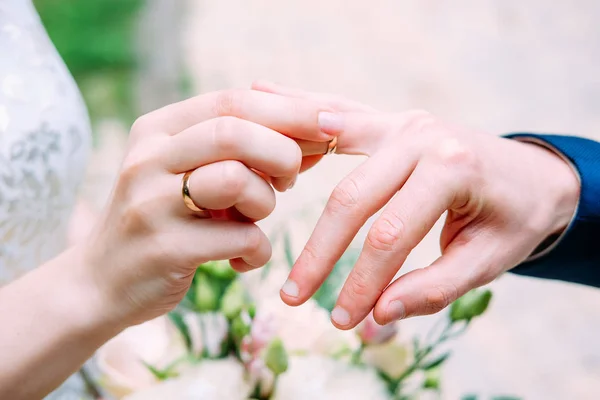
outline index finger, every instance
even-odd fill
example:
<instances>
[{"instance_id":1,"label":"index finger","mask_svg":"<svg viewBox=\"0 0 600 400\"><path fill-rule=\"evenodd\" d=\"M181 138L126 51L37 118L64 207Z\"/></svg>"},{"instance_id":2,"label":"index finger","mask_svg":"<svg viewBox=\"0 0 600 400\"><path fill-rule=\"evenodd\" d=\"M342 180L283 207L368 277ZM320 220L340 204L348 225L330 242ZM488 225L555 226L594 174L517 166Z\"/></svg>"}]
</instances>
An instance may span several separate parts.
<instances>
[{"instance_id":1,"label":"index finger","mask_svg":"<svg viewBox=\"0 0 600 400\"><path fill-rule=\"evenodd\" d=\"M412 156L398 157L396 148L388 148L369 159L355 170L338 185L332 194L310 238L295 264L281 291L282 300L289 305L300 305L310 298L322 284L360 229L370 217L387 203L407 179L413 165Z\"/></svg>"},{"instance_id":2,"label":"index finger","mask_svg":"<svg viewBox=\"0 0 600 400\"><path fill-rule=\"evenodd\" d=\"M250 90L227 90L205 94L166 106L150 114L151 124L167 134L173 135L201 122L218 117L231 116L250 121L262 125L292 138L321 142L330 140L335 136L323 132L319 129L318 116L321 111L332 111L328 106L304 99L281 96L274 94Z\"/></svg>"},{"instance_id":3,"label":"index finger","mask_svg":"<svg viewBox=\"0 0 600 400\"><path fill-rule=\"evenodd\" d=\"M354 112L377 113L378 111L372 107L340 96L331 94L310 92L300 89L282 85L267 81L261 81L263 80L253 82L252 89L269 93L278 94L284 96L304 99L318 102L322 104L325 104L337 111L344 112Z\"/></svg>"}]
</instances>

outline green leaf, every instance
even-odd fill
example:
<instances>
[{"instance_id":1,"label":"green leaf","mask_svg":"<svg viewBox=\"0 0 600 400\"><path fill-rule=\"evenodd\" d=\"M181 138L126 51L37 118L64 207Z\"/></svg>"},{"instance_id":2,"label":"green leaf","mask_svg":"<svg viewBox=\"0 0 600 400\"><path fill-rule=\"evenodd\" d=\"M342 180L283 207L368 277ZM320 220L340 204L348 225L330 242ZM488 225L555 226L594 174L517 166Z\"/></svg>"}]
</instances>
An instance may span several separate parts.
<instances>
[{"instance_id":1,"label":"green leaf","mask_svg":"<svg viewBox=\"0 0 600 400\"><path fill-rule=\"evenodd\" d=\"M461 400L478 400L478 396L474 394L467 394L462 397Z\"/></svg>"},{"instance_id":2,"label":"green leaf","mask_svg":"<svg viewBox=\"0 0 600 400\"><path fill-rule=\"evenodd\" d=\"M283 236L284 244L284 249L286 261L290 269L292 268L295 262L295 258L294 257L292 244L290 235L288 231L286 231Z\"/></svg>"},{"instance_id":3,"label":"green leaf","mask_svg":"<svg viewBox=\"0 0 600 400\"><path fill-rule=\"evenodd\" d=\"M475 289L469 292L454 302L451 306L449 315L452 322L468 321L483 314L489 305L493 293L488 289L482 290Z\"/></svg>"},{"instance_id":4,"label":"green leaf","mask_svg":"<svg viewBox=\"0 0 600 400\"><path fill-rule=\"evenodd\" d=\"M354 266L360 253L358 249L348 249L336 264L334 268L323 284L315 294L313 298L320 306L329 311L332 311L334 307L340 290L349 273Z\"/></svg>"},{"instance_id":5,"label":"green leaf","mask_svg":"<svg viewBox=\"0 0 600 400\"><path fill-rule=\"evenodd\" d=\"M262 267L261 272L261 279L265 279L269 274L273 266L273 262L272 261L268 261L266 265Z\"/></svg>"},{"instance_id":6,"label":"green leaf","mask_svg":"<svg viewBox=\"0 0 600 400\"><path fill-rule=\"evenodd\" d=\"M230 266L228 262L224 261L213 261L202 264L198 267L198 271L203 272L209 276L215 278L222 280L228 281L232 281L237 277L238 273Z\"/></svg>"},{"instance_id":7,"label":"green leaf","mask_svg":"<svg viewBox=\"0 0 600 400\"><path fill-rule=\"evenodd\" d=\"M183 316L177 311L172 311L168 313L168 317L182 335L184 339L187 351L190 352L192 349L192 342L190 333L187 325L184 320Z\"/></svg>"},{"instance_id":8,"label":"green leaf","mask_svg":"<svg viewBox=\"0 0 600 400\"><path fill-rule=\"evenodd\" d=\"M376 371L378 375L385 383L390 394L395 394L398 390L399 384L400 384L399 380L393 378L388 375L385 372L378 370Z\"/></svg>"},{"instance_id":9,"label":"green leaf","mask_svg":"<svg viewBox=\"0 0 600 400\"><path fill-rule=\"evenodd\" d=\"M423 384L423 388L425 389L440 390L441 373L440 368L431 368L425 371L425 380Z\"/></svg>"},{"instance_id":10,"label":"green leaf","mask_svg":"<svg viewBox=\"0 0 600 400\"><path fill-rule=\"evenodd\" d=\"M427 362L421 366L421 369L426 370L437 368L447 360L451 354L452 353L448 352L446 353L441 355L434 359L429 362Z\"/></svg>"},{"instance_id":11,"label":"green leaf","mask_svg":"<svg viewBox=\"0 0 600 400\"><path fill-rule=\"evenodd\" d=\"M249 315L251 319L255 319L254 318L256 314L256 307L254 303L252 303L248 305L247 310Z\"/></svg>"},{"instance_id":12,"label":"green leaf","mask_svg":"<svg viewBox=\"0 0 600 400\"><path fill-rule=\"evenodd\" d=\"M249 334L251 330L251 320L249 315L245 312L241 312L232 320L231 325L231 329L230 331L232 336L236 341L240 341L243 337Z\"/></svg>"},{"instance_id":13,"label":"green leaf","mask_svg":"<svg viewBox=\"0 0 600 400\"><path fill-rule=\"evenodd\" d=\"M266 365L276 376L281 374L288 370L288 355L286 350L281 339L276 338L270 342L265 351L264 361Z\"/></svg>"},{"instance_id":14,"label":"green leaf","mask_svg":"<svg viewBox=\"0 0 600 400\"><path fill-rule=\"evenodd\" d=\"M231 320L239 314L244 307L249 301L248 296L242 283L238 278L230 284L226 289L220 301L220 309L227 319Z\"/></svg>"},{"instance_id":15,"label":"green leaf","mask_svg":"<svg viewBox=\"0 0 600 400\"><path fill-rule=\"evenodd\" d=\"M418 337L416 335L412 340L412 344L413 352L415 355L419 353L420 351L420 341Z\"/></svg>"},{"instance_id":16,"label":"green leaf","mask_svg":"<svg viewBox=\"0 0 600 400\"><path fill-rule=\"evenodd\" d=\"M206 312L215 311L218 309L219 301L219 290L218 285L214 283L209 279L208 275L202 272L197 272L195 276L195 302L196 310L200 312Z\"/></svg>"},{"instance_id":17,"label":"green leaf","mask_svg":"<svg viewBox=\"0 0 600 400\"><path fill-rule=\"evenodd\" d=\"M87 103L93 121L108 117L112 118L116 117L131 121L137 114L134 96L135 73L138 67L136 44L137 21L139 12L144 6L144 0L113 0L91 1L67 0L34 0L35 5L49 35L77 82ZM102 80L99 90L94 88L98 79ZM98 92L104 93L98 97Z\"/></svg>"},{"instance_id":18,"label":"green leaf","mask_svg":"<svg viewBox=\"0 0 600 400\"><path fill-rule=\"evenodd\" d=\"M168 379L171 378L177 377L179 375L173 370L168 368L164 370L160 370L149 364L143 361L142 362L144 365L159 381L163 381Z\"/></svg>"}]
</instances>

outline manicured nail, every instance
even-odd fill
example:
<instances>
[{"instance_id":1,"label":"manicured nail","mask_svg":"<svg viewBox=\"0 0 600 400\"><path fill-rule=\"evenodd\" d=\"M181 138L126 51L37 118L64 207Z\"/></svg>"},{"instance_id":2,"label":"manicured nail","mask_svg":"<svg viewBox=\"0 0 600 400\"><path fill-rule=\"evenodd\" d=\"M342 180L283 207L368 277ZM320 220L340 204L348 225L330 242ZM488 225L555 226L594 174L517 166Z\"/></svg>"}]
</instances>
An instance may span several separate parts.
<instances>
[{"instance_id":1,"label":"manicured nail","mask_svg":"<svg viewBox=\"0 0 600 400\"><path fill-rule=\"evenodd\" d=\"M318 116L318 123L321 131L329 135L337 136L341 132L342 128L342 119L340 115L328 112L320 112Z\"/></svg>"},{"instance_id":2,"label":"manicured nail","mask_svg":"<svg viewBox=\"0 0 600 400\"><path fill-rule=\"evenodd\" d=\"M288 279L284 284L281 289L283 293L284 293L288 296L296 298L299 296L299 288L296 282L292 280Z\"/></svg>"},{"instance_id":3,"label":"manicured nail","mask_svg":"<svg viewBox=\"0 0 600 400\"><path fill-rule=\"evenodd\" d=\"M337 324L341 326L345 326L349 324L350 322L350 316L348 312L343 308L339 306L336 306L333 310L331 314L331 317L333 321Z\"/></svg>"},{"instance_id":4,"label":"manicured nail","mask_svg":"<svg viewBox=\"0 0 600 400\"><path fill-rule=\"evenodd\" d=\"M394 300L389 303L386 312L386 319L387 323L388 323L405 318L405 308L402 302L398 300Z\"/></svg>"}]
</instances>

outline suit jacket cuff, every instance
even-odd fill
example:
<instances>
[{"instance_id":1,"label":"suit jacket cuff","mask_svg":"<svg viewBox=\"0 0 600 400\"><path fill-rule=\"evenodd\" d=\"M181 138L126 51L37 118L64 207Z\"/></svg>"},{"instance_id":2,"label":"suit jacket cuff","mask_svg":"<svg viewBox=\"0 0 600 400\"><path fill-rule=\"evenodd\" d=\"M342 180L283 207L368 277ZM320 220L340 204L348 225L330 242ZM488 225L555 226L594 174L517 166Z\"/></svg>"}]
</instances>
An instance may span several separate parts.
<instances>
[{"instance_id":1,"label":"suit jacket cuff","mask_svg":"<svg viewBox=\"0 0 600 400\"><path fill-rule=\"evenodd\" d=\"M554 152L568 162L580 178L581 190L579 202L575 215L567 229L556 237L547 239L531 257L511 271L518 274L580 283L600 287L600 143L579 137L555 135L544 135L528 133L513 133L504 137L537 144Z\"/></svg>"}]
</instances>

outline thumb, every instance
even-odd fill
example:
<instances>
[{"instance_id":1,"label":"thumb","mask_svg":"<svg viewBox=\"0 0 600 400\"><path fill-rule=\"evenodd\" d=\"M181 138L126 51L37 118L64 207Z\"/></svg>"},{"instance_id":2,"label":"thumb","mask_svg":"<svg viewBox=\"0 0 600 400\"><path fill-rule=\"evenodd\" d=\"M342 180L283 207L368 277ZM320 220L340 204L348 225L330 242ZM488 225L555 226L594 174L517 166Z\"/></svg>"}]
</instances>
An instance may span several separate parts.
<instances>
[{"instance_id":1,"label":"thumb","mask_svg":"<svg viewBox=\"0 0 600 400\"><path fill-rule=\"evenodd\" d=\"M384 291L374 308L374 318L380 324L386 324L390 322L408 317L433 314L442 310L469 291L485 284L496 278L504 270L502 267L503 261L499 259L494 260L494 246L490 246L489 238L479 237L468 243L454 246L431 265L425 268L412 271L398 278Z\"/></svg>"}]
</instances>

